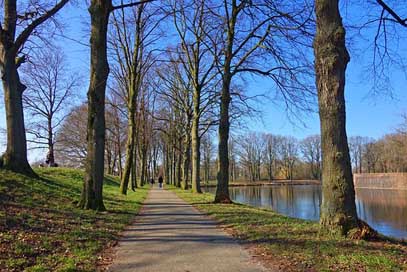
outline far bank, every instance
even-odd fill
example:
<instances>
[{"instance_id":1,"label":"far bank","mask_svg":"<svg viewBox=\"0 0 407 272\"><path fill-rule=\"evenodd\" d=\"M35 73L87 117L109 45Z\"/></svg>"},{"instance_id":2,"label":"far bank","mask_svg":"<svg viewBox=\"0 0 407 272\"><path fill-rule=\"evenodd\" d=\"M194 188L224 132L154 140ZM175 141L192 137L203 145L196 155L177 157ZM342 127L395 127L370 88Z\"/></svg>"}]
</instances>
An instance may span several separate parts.
<instances>
[{"instance_id":1,"label":"far bank","mask_svg":"<svg viewBox=\"0 0 407 272\"><path fill-rule=\"evenodd\" d=\"M407 173L367 173L357 174L353 174L355 188L382 189L398 189L407 190ZM268 180L252 181L242 180L232 181L228 184L231 186L248 186L271 185L322 185L322 182L319 180L313 180L305 179L307 180L297 179L290 180L280 179L276 179L272 180ZM202 182L202 185L208 187L216 187L216 181L211 181L207 182Z\"/></svg>"}]
</instances>

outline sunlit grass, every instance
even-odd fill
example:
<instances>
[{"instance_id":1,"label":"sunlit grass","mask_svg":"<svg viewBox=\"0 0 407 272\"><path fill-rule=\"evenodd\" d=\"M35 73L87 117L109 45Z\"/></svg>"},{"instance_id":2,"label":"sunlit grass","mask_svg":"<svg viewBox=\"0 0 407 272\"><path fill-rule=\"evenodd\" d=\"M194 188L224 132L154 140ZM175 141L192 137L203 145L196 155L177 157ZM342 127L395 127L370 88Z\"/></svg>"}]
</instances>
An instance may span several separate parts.
<instances>
[{"instance_id":1,"label":"sunlit grass","mask_svg":"<svg viewBox=\"0 0 407 272\"><path fill-rule=\"evenodd\" d=\"M359 241L322 236L318 235L318 223L299 219L290 218L276 213L268 209L257 208L239 204L213 204L214 195L208 193L198 194L173 188L169 188L182 198L207 214L213 217L232 232L235 237L254 244L259 254L263 254L270 263L281 268L285 271L407 271L407 248L405 244L386 241Z\"/></svg>"},{"instance_id":2,"label":"sunlit grass","mask_svg":"<svg viewBox=\"0 0 407 272\"><path fill-rule=\"evenodd\" d=\"M75 202L78 201L83 183L83 172L78 170L58 168L35 169L41 178L33 179L7 171L0 170L0 271L94 271L96 263L102 249L113 244L119 231L135 217L149 189L143 188L138 189L136 193L130 191L127 196L120 195L118 179L113 177L106 177L104 184L104 198L107 212L97 212L78 209Z\"/></svg>"}]
</instances>

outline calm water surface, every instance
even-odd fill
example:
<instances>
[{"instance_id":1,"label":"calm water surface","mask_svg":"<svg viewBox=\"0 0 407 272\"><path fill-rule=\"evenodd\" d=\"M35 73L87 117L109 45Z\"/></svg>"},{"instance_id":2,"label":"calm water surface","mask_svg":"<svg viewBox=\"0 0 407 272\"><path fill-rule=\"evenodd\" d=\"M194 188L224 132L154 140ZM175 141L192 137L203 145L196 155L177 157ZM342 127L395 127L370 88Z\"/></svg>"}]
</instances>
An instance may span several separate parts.
<instances>
[{"instance_id":1,"label":"calm water surface","mask_svg":"<svg viewBox=\"0 0 407 272\"><path fill-rule=\"evenodd\" d=\"M319 220L319 208L321 201L321 186L315 185L274 185L270 186L255 186L231 187L230 190L231 197L234 201L260 207L265 207L270 208L282 214L292 217L306 219L315 221ZM371 189L356 189L356 204L358 215L361 219L367 222L374 228L381 233L393 237L407 239L407 190ZM208 188L207 191L211 192L215 192L215 188Z\"/></svg>"}]
</instances>

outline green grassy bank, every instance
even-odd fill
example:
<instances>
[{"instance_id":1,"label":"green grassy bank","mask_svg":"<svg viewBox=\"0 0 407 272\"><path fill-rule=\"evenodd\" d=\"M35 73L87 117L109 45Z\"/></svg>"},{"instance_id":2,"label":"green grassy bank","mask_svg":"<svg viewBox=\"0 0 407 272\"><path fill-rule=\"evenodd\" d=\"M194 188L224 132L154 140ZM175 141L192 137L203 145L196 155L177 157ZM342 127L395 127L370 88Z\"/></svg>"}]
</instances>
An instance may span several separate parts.
<instances>
[{"instance_id":1,"label":"green grassy bank","mask_svg":"<svg viewBox=\"0 0 407 272\"><path fill-rule=\"evenodd\" d=\"M213 194L196 194L178 189L169 188L186 201L192 204L205 213L213 217L223 225L237 238L252 245L252 250L270 265L283 271L407 271L407 248L406 244L384 240L376 241L359 241L347 239L341 239L318 235L318 223L304 220L289 218L267 209L263 209L237 204L211 204L214 198Z\"/></svg>"},{"instance_id":2,"label":"green grassy bank","mask_svg":"<svg viewBox=\"0 0 407 272\"><path fill-rule=\"evenodd\" d=\"M120 196L119 191L119 185L118 180L112 177L106 177L104 185L104 196L107 212L95 212L76 208L75 203L79 198L83 182L83 172L77 170L58 168L35 169L40 178L34 179L0 169L0 271L94 271L102 250L106 247L113 244L119 231L135 217L149 189L139 188L136 193L130 191L128 196Z\"/></svg>"}]
</instances>

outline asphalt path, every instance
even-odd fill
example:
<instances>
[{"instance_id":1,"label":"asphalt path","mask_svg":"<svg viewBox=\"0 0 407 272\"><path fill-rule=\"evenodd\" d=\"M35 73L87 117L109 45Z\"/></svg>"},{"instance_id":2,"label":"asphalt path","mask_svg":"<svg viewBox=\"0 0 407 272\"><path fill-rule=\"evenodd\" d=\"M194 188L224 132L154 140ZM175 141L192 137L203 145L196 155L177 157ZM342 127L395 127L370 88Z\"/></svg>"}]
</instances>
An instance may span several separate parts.
<instances>
[{"instance_id":1,"label":"asphalt path","mask_svg":"<svg viewBox=\"0 0 407 272\"><path fill-rule=\"evenodd\" d=\"M115 254L112 265L109 266L108 271L167 272L250 272L268 271L251 257L248 251L220 228L215 222L181 199L173 192L157 188L152 188L140 212L133 224L125 230L115 250Z\"/></svg>"}]
</instances>

